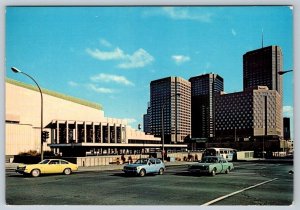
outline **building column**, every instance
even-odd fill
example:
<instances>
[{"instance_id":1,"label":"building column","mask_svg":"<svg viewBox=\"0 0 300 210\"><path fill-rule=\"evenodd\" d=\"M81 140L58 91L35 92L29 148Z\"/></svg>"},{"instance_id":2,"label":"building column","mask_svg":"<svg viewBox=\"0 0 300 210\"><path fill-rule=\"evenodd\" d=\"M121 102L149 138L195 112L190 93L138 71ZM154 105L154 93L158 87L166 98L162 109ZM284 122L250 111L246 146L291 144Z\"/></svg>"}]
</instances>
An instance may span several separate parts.
<instances>
[{"instance_id":1,"label":"building column","mask_svg":"<svg viewBox=\"0 0 300 210\"><path fill-rule=\"evenodd\" d=\"M110 127L109 123L107 123L107 127L108 139L108 143L110 143Z\"/></svg>"},{"instance_id":2,"label":"building column","mask_svg":"<svg viewBox=\"0 0 300 210\"><path fill-rule=\"evenodd\" d=\"M76 120L75 123L75 132L74 139L75 143L78 143L78 125Z\"/></svg>"},{"instance_id":3,"label":"building column","mask_svg":"<svg viewBox=\"0 0 300 210\"><path fill-rule=\"evenodd\" d=\"M99 126L100 132L100 143L103 143L103 137L102 139L103 135L103 128L102 123L99 124L100 128Z\"/></svg>"},{"instance_id":4,"label":"building column","mask_svg":"<svg viewBox=\"0 0 300 210\"><path fill-rule=\"evenodd\" d=\"M69 141L69 128L68 121L66 121L66 142L68 145Z\"/></svg>"},{"instance_id":5,"label":"building column","mask_svg":"<svg viewBox=\"0 0 300 210\"><path fill-rule=\"evenodd\" d=\"M95 125L93 121L92 124L92 132L93 130L92 142L95 143Z\"/></svg>"},{"instance_id":6,"label":"building column","mask_svg":"<svg viewBox=\"0 0 300 210\"><path fill-rule=\"evenodd\" d=\"M54 144L55 142L55 129L53 129L53 126L54 124L52 120L51 125L51 137L50 135L51 140L51 144Z\"/></svg>"},{"instance_id":7,"label":"building column","mask_svg":"<svg viewBox=\"0 0 300 210\"><path fill-rule=\"evenodd\" d=\"M88 142L87 141L87 136L86 127L86 123L84 120L83 124L84 128L83 127L84 131L84 143Z\"/></svg>"},{"instance_id":8,"label":"building column","mask_svg":"<svg viewBox=\"0 0 300 210\"><path fill-rule=\"evenodd\" d=\"M114 143L117 143L117 130L115 122L114 125Z\"/></svg>"},{"instance_id":9,"label":"building column","mask_svg":"<svg viewBox=\"0 0 300 210\"><path fill-rule=\"evenodd\" d=\"M122 128L122 124L120 124L120 143L124 142L123 141Z\"/></svg>"},{"instance_id":10,"label":"building column","mask_svg":"<svg viewBox=\"0 0 300 210\"><path fill-rule=\"evenodd\" d=\"M57 144L61 143L60 142L59 137L59 123L60 122L56 121L56 136Z\"/></svg>"},{"instance_id":11,"label":"building column","mask_svg":"<svg viewBox=\"0 0 300 210\"><path fill-rule=\"evenodd\" d=\"M125 143L129 143L125 140L127 139L126 130L126 124L124 127L124 137L123 142Z\"/></svg>"}]
</instances>

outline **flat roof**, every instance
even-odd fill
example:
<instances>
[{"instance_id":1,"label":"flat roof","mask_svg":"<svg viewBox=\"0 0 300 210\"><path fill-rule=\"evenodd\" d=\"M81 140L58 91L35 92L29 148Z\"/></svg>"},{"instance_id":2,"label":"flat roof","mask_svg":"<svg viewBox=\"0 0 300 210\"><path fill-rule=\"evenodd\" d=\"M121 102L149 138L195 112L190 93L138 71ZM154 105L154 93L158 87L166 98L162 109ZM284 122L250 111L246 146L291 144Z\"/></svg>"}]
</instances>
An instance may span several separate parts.
<instances>
[{"instance_id":1,"label":"flat roof","mask_svg":"<svg viewBox=\"0 0 300 210\"><path fill-rule=\"evenodd\" d=\"M57 148L62 147L124 147L140 147L144 148L145 147L149 148L156 147L160 147L163 145L161 144L151 144L133 143L72 143L74 144L68 143L63 143L55 144L49 143L48 146ZM185 144L164 144L164 147L171 148L187 148L187 145Z\"/></svg>"},{"instance_id":2,"label":"flat roof","mask_svg":"<svg viewBox=\"0 0 300 210\"><path fill-rule=\"evenodd\" d=\"M65 100L73 102L79 104L96 109L100 110L104 110L103 109L102 105L96 103L81 99L71 96L60 93L42 88L41 89L43 94L46 94L55 97ZM38 88L35 86L25 83L15 80L9 78L5 78L6 82L18 86L35 91L39 92Z\"/></svg>"}]
</instances>

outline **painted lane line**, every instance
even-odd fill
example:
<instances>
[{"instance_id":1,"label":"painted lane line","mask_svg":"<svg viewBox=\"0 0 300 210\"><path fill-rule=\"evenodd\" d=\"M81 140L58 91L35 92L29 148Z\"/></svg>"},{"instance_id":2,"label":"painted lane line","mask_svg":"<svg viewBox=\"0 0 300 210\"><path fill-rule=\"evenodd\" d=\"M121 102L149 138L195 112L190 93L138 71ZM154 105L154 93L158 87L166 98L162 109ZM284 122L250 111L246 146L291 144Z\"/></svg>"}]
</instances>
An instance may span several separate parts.
<instances>
[{"instance_id":1,"label":"painted lane line","mask_svg":"<svg viewBox=\"0 0 300 210\"><path fill-rule=\"evenodd\" d=\"M222 200L232 196L234 195L245 191L259 186L273 181L279 179L277 178L273 178L275 179L268 180L257 184L243 189L232 193L228 194L224 196L222 196L213 200L203 204L200 206L207 206Z\"/></svg>"}]
</instances>

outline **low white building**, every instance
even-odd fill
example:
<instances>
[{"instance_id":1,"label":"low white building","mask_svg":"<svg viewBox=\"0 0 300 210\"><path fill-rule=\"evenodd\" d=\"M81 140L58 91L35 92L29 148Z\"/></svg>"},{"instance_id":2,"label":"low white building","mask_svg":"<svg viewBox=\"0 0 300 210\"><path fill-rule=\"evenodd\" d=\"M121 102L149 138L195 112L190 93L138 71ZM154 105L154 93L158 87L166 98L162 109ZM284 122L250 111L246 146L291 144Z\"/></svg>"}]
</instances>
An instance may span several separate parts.
<instances>
[{"instance_id":1,"label":"low white building","mask_svg":"<svg viewBox=\"0 0 300 210\"><path fill-rule=\"evenodd\" d=\"M161 139L152 135L147 135L130 127L125 120L105 117L101 105L44 89L42 89L43 95L43 129L49 132L49 137L43 148L44 151L51 150L56 153L60 153L65 156L84 156L88 154L98 155L99 154L124 154L140 152L146 148L155 150L159 150L162 146ZM10 79L6 79L6 155L10 156L31 150L40 152L41 148L41 111L41 102L40 93L36 87ZM172 149L177 149L186 148L186 145L165 145L166 148Z\"/></svg>"}]
</instances>

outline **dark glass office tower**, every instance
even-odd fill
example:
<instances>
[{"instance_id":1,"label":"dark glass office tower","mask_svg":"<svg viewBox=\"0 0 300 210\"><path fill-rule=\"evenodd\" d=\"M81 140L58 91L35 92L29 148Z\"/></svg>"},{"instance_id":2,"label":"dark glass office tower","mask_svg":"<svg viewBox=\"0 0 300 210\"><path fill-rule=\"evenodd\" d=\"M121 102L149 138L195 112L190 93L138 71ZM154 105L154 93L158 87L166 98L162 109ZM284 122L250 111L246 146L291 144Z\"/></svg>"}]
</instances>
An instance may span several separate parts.
<instances>
[{"instance_id":1,"label":"dark glass office tower","mask_svg":"<svg viewBox=\"0 0 300 210\"><path fill-rule=\"evenodd\" d=\"M251 87L262 86L267 86L271 90L277 90L282 97L282 76L277 73L282 70L283 62L283 57L281 48L278 46L269 46L264 48L253 50L255 51L250 51L243 55L243 82L244 90Z\"/></svg>"},{"instance_id":2,"label":"dark glass office tower","mask_svg":"<svg viewBox=\"0 0 300 210\"><path fill-rule=\"evenodd\" d=\"M283 125L284 129L283 136L284 140L288 140L292 139L290 137L290 118L286 117L284 117L283 120Z\"/></svg>"},{"instance_id":3,"label":"dark glass office tower","mask_svg":"<svg viewBox=\"0 0 300 210\"><path fill-rule=\"evenodd\" d=\"M184 142L185 138L190 136L191 132L191 87L190 82L182 78L178 77L169 77L165 78L159 79L150 82L150 95L151 117L151 131L153 135L157 136L161 136L162 132L162 109L164 109L163 115L164 121L164 131L165 143L177 143Z\"/></svg>"},{"instance_id":4,"label":"dark glass office tower","mask_svg":"<svg viewBox=\"0 0 300 210\"><path fill-rule=\"evenodd\" d=\"M251 51L250 51L243 55L243 83L244 91L248 89L248 88L252 88L256 86L267 86L271 90L276 90L279 94L281 98L280 102L281 112L281 116L282 114L283 87L282 76L277 73L283 70L283 56L281 48L278 46L269 46ZM281 134L280 132L279 136L283 137L283 122L281 117L279 127L280 125Z\"/></svg>"},{"instance_id":5,"label":"dark glass office tower","mask_svg":"<svg viewBox=\"0 0 300 210\"><path fill-rule=\"evenodd\" d=\"M224 90L223 78L216 74L209 73L211 74L206 74L190 78L189 80L191 83L191 99L192 103L191 107L192 111L192 138L212 138L216 135L214 133L215 131L215 124L214 120L215 116L214 105L214 100L215 94L219 94L220 92Z\"/></svg>"},{"instance_id":6,"label":"dark glass office tower","mask_svg":"<svg viewBox=\"0 0 300 210\"><path fill-rule=\"evenodd\" d=\"M148 102L147 113L143 115L143 128L145 133L148 134L152 133L151 130L151 109L150 102Z\"/></svg>"}]
</instances>

